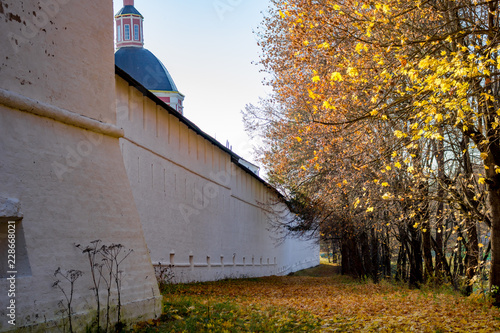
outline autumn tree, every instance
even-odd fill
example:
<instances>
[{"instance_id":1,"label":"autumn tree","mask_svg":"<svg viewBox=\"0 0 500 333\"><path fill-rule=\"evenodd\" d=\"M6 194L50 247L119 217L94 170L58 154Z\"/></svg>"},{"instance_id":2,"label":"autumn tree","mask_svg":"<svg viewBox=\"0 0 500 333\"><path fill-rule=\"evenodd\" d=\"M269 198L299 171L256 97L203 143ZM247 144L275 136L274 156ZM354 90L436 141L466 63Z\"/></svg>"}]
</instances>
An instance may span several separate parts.
<instances>
[{"instance_id":1,"label":"autumn tree","mask_svg":"<svg viewBox=\"0 0 500 333\"><path fill-rule=\"evenodd\" d=\"M248 107L246 113L247 126L259 131L264 138L261 159L268 169L271 182L284 188L285 193L304 193L342 217L344 226L363 238L368 230L381 231L382 220L390 218L389 224L401 244L400 253L410 260L410 279L419 284L425 276L452 276L445 245L452 234L465 244L466 252L467 278L472 281L481 262L477 228L478 221L491 227L491 255L490 285L500 286L500 163L498 89L498 1L436 0L403 2L395 0L363 1L346 0L340 1L274 0L259 34L263 54L261 63L272 76L268 83L274 88L273 94L264 105ZM431 248L437 256L433 262Z\"/></svg>"}]
</instances>

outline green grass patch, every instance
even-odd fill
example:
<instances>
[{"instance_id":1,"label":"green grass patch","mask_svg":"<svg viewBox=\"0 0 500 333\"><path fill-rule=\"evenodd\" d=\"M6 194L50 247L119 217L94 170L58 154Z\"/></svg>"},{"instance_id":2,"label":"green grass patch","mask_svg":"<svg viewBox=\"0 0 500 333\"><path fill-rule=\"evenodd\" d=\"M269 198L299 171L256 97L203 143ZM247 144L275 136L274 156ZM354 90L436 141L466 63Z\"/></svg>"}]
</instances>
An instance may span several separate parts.
<instances>
[{"instance_id":1,"label":"green grass patch","mask_svg":"<svg viewBox=\"0 0 500 333\"><path fill-rule=\"evenodd\" d=\"M320 320L315 316L306 312L285 307L253 305L243 306L232 300L214 299L204 299L194 296L180 296L172 295L165 298L163 315L157 320L146 322L136 325L132 332L142 333L157 332L281 332L314 331L320 324Z\"/></svg>"}]
</instances>

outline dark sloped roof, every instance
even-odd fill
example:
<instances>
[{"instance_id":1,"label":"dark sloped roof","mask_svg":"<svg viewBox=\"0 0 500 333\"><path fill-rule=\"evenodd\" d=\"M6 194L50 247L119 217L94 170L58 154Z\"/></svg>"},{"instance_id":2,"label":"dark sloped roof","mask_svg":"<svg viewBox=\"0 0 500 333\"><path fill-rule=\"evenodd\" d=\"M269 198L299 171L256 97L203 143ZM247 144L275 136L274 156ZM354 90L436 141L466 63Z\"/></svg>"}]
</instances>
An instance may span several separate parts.
<instances>
[{"instance_id":1,"label":"dark sloped roof","mask_svg":"<svg viewBox=\"0 0 500 333\"><path fill-rule=\"evenodd\" d=\"M115 15L116 16L132 14L138 15L142 17L142 15L137 10L134 6L128 5L125 6Z\"/></svg>"},{"instance_id":2,"label":"dark sloped roof","mask_svg":"<svg viewBox=\"0 0 500 333\"><path fill-rule=\"evenodd\" d=\"M172 78L167 70L160 60L157 59L155 55L146 49L134 47L121 47L115 54L115 64L126 72L142 85L149 90L173 91L177 92L178 90Z\"/></svg>"}]
</instances>

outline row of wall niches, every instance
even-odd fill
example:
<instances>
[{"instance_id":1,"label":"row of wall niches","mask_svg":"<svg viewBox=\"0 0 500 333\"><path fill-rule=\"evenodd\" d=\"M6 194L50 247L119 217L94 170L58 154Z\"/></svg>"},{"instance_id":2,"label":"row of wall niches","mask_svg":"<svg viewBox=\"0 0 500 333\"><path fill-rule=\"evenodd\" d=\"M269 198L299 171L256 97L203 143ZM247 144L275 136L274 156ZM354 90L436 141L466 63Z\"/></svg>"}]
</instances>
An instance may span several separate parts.
<instances>
[{"instance_id":1,"label":"row of wall niches","mask_svg":"<svg viewBox=\"0 0 500 333\"><path fill-rule=\"evenodd\" d=\"M168 264L173 267L220 267L243 266L272 266L277 265L277 261L276 257L271 258L262 256L258 257L254 256L248 257L243 256L237 260L237 255L233 255L231 258L227 258L223 255L216 258L210 256L206 256L203 262L195 262L195 258L193 254L189 255L189 262L176 262L176 256L174 252L170 252L170 259L169 263L159 263L162 264Z\"/></svg>"}]
</instances>

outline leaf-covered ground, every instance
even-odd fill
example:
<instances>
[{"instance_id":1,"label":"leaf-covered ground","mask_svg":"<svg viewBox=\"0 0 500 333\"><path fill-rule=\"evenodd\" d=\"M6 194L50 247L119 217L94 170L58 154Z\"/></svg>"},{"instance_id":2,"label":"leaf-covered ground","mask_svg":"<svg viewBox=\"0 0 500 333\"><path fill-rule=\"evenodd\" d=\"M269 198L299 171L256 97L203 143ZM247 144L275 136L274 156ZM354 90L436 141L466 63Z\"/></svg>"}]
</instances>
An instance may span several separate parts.
<instances>
[{"instance_id":1,"label":"leaf-covered ground","mask_svg":"<svg viewBox=\"0 0 500 333\"><path fill-rule=\"evenodd\" d=\"M136 327L136 332L397 332L500 332L500 310L492 306L480 296L464 297L444 289L438 291L425 288L421 290L413 290L406 287L385 282L374 284L370 282L359 282L336 274L330 275L333 268L323 265L317 268L301 272L293 276L223 281L183 285L170 285L164 297L164 313L159 320L141 324Z\"/></svg>"}]
</instances>

